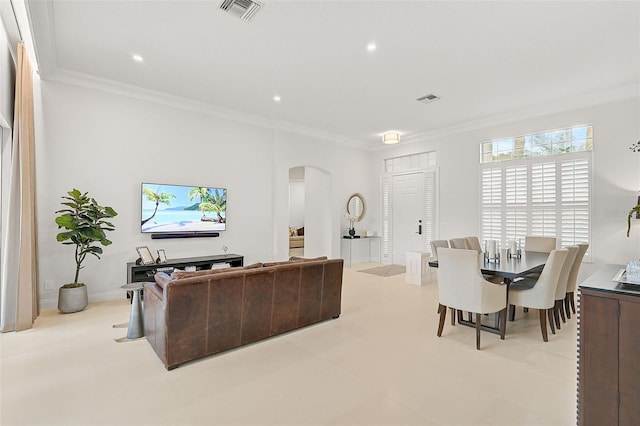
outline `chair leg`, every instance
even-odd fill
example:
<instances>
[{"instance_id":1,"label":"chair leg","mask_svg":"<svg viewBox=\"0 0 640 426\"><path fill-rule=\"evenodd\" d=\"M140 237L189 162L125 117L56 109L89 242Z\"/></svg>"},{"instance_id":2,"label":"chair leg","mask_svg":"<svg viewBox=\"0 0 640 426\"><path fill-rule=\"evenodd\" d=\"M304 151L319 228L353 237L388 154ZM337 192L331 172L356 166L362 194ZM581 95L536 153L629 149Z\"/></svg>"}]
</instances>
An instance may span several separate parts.
<instances>
[{"instance_id":1,"label":"chair leg","mask_svg":"<svg viewBox=\"0 0 640 426\"><path fill-rule=\"evenodd\" d=\"M528 313L529 309L530 308L524 307L523 310L523 312Z\"/></svg>"},{"instance_id":2,"label":"chair leg","mask_svg":"<svg viewBox=\"0 0 640 426\"><path fill-rule=\"evenodd\" d=\"M501 341L505 339L506 330L507 314L507 308L505 307L504 309L500 311L500 335Z\"/></svg>"},{"instance_id":3,"label":"chair leg","mask_svg":"<svg viewBox=\"0 0 640 426\"><path fill-rule=\"evenodd\" d=\"M481 322L481 314L477 313L476 314L476 349L480 351L480 340Z\"/></svg>"},{"instance_id":4,"label":"chair leg","mask_svg":"<svg viewBox=\"0 0 640 426\"><path fill-rule=\"evenodd\" d=\"M568 295L571 307L572 313L574 314L576 313L575 306L575 301L574 292L569 292Z\"/></svg>"},{"instance_id":5,"label":"chair leg","mask_svg":"<svg viewBox=\"0 0 640 426\"><path fill-rule=\"evenodd\" d=\"M515 317L515 305L510 304L509 307L509 321L514 321Z\"/></svg>"},{"instance_id":6,"label":"chair leg","mask_svg":"<svg viewBox=\"0 0 640 426\"><path fill-rule=\"evenodd\" d=\"M440 316L438 329L437 334L438 337L442 337L441 336L446 318L446 314L447 308L443 305L439 305L439 310Z\"/></svg>"},{"instance_id":7,"label":"chair leg","mask_svg":"<svg viewBox=\"0 0 640 426\"><path fill-rule=\"evenodd\" d=\"M556 304L554 304L554 306L550 309L552 310L556 328L556 329L560 330L561 328L560 320L559 311Z\"/></svg>"},{"instance_id":8,"label":"chair leg","mask_svg":"<svg viewBox=\"0 0 640 426\"><path fill-rule=\"evenodd\" d=\"M555 324L554 326L555 321L553 315L553 309L546 309L549 321L549 326L552 332L552 334L556 334L555 329Z\"/></svg>"},{"instance_id":9,"label":"chair leg","mask_svg":"<svg viewBox=\"0 0 640 426\"><path fill-rule=\"evenodd\" d=\"M559 300L557 300L556 303L557 304L561 319L563 323L567 323L566 322L563 299Z\"/></svg>"},{"instance_id":10,"label":"chair leg","mask_svg":"<svg viewBox=\"0 0 640 426\"><path fill-rule=\"evenodd\" d=\"M566 313L567 319L569 319L571 318L571 314L570 305L568 297L568 293L567 292L563 301L564 307L564 309Z\"/></svg>"},{"instance_id":11,"label":"chair leg","mask_svg":"<svg viewBox=\"0 0 640 426\"><path fill-rule=\"evenodd\" d=\"M454 308L450 308L451 310L451 325L454 326L455 326L455 324L456 310Z\"/></svg>"},{"instance_id":12,"label":"chair leg","mask_svg":"<svg viewBox=\"0 0 640 426\"><path fill-rule=\"evenodd\" d=\"M548 338L546 322L546 313L544 309L540 309L539 312L540 327L541 329L543 340L544 342L548 342Z\"/></svg>"}]
</instances>

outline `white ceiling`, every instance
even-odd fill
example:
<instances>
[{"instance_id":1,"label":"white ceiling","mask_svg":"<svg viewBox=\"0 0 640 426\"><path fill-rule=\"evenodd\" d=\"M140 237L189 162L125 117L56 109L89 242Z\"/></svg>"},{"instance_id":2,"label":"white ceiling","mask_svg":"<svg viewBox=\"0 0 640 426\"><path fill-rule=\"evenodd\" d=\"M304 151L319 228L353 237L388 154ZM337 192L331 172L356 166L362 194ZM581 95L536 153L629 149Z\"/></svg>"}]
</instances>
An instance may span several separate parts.
<instances>
[{"instance_id":1,"label":"white ceiling","mask_svg":"<svg viewBox=\"0 0 640 426\"><path fill-rule=\"evenodd\" d=\"M173 95L281 123L288 123L335 134L347 139L379 147L381 132L396 130L409 140L445 129L533 110L543 111L547 103L558 104L610 96L636 96L640 81L640 2L516 1L264 1L265 5L248 23L219 9L220 0L146 0L142 1L26 0L41 77L46 80L72 76L110 81ZM442 98L427 105L417 102L417 98L432 93ZM378 45L375 53L368 53L365 46L372 41ZM131 60L134 52L145 57L142 65ZM283 99L278 104L272 100L277 93Z\"/></svg>"}]
</instances>

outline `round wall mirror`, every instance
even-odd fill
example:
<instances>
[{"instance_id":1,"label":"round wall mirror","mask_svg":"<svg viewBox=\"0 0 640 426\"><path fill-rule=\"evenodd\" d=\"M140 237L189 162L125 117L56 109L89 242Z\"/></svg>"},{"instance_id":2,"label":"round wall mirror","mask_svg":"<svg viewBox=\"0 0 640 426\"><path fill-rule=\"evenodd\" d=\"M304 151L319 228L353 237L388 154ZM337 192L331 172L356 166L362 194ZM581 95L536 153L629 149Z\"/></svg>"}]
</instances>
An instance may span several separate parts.
<instances>
[{"instance_id":1,"label":"round wall mirror","mask_svg":"<svg viewBox=\"0 0 640 426\"><path fill-rule=\"evenodd\" d=\"M347 206L347 212L351 217L354 222L360 221L364 217L366 209L364 198L361 194L357 193L351 196L348 201Z\"/></svg>"}]
</instances>

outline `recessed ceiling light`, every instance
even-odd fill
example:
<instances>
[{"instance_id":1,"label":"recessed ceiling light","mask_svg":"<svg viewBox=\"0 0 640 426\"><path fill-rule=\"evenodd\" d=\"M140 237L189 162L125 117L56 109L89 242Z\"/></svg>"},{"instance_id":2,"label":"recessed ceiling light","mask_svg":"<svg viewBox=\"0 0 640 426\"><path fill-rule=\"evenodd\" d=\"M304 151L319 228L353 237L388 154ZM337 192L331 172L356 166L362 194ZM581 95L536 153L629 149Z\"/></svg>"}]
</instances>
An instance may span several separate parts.
<instances>
[{"instance_id":1,"label":"recessed ceiling light","mask_svg":"<svg viewBox=\"0 0 640 426\"><path fill-rule=\"evenodd\" d=\"M140 63L144 60L142 56L138 54L133 54L132 57L132 59L136 62Z\"/></svg>"},{"instance_id":2,"label":"recessed ceiling light","mask_svg":"<svg viewBox=\"0 0 640 426\"><path fill-rule=\"evenodd\" d=\"M369 53L373 52L377 49L377 45L373 42L369 42L371 43L368 43L366 48Z\"/></svg>"},{"instance_id":3,"label":"recessed ceiling light","mask_svg":"<svg viewBox=\"0 0 640 426\"><path fill-rule=\"evenodd\" d=\"M273 98L273 99L275 102L279 102L281 101L281 97L277 95L276 94Z\"/></svg>"}]
</instances>

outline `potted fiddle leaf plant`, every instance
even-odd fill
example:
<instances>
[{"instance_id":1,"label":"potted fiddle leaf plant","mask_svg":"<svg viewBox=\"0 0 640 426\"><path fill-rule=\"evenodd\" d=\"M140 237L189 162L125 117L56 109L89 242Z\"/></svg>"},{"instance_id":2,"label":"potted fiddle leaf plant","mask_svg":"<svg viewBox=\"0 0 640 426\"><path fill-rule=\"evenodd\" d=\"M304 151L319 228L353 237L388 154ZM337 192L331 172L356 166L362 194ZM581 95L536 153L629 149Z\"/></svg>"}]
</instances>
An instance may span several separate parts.
<instances>
[{"instance_id":1,"label":"potted fiddle leaf plant","mask_svg":"<svg viewBox=\"0 0 640 426\"><path fill-rule=\"evenodd\" d=\"M118 214L112 207L99 205L87 192L83 193L76 189L66 193L69 195L61 197L64 208L55 212L60 215L54 219L60 231L57 235L57 241L65 245L75 245L75 273L73 282L62 285L59 290L58 305L58 310L63 313L71 313L83 310L88 305L87 286L83 283L78 282L79 273L88 254L99 258L103 251L102 246L107 246L113 243L106 236L106 232L115 230L115 227L109 220Z\"/></svg>"}]
</instances>

